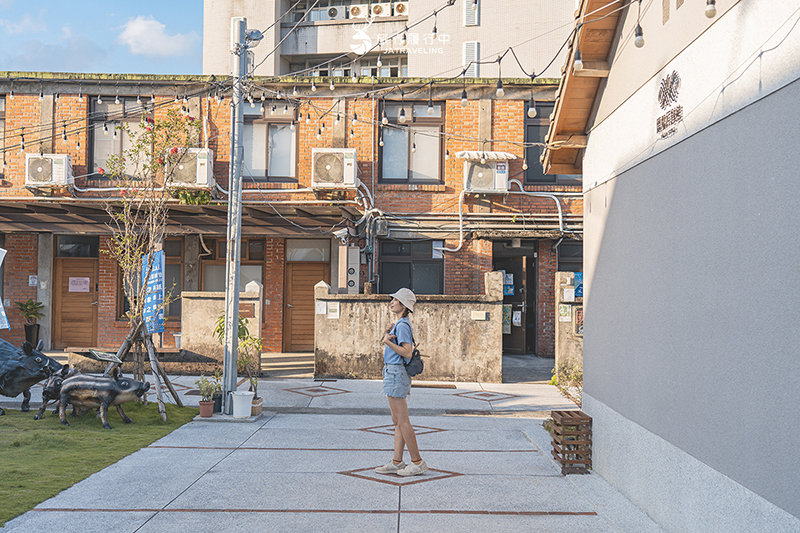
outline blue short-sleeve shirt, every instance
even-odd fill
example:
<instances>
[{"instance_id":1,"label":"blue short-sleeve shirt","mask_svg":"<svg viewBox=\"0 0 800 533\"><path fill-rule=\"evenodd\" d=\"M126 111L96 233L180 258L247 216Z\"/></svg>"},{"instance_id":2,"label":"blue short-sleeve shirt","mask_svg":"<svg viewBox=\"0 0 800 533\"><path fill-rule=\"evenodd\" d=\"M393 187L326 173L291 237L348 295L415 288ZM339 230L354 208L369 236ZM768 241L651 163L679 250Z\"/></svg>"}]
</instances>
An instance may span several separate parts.
<instances>
[{"instance_id":1,"label":"blue short-sleeve shirt","mask_svg":"<svg viewBox=\"0 0 800 533\"><path fill-rule=\"evenodd\" d=\"M396 335L395 344L400 345L407 343L413 345L412 329L408 317L403 317L396 322L390 333L392 335ZM384 350L384 364L404 364L404 359L387 344Z\"/></svg>"}]
</instances>

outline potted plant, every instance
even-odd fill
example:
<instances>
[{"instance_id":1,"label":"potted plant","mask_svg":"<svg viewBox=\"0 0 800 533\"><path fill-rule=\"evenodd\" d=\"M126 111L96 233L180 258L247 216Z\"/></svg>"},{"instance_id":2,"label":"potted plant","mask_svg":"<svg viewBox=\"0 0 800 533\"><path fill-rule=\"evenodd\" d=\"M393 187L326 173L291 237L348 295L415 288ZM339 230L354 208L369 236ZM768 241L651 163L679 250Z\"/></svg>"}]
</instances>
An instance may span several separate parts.
<instances>
[{"instance_id":1,"label":"potted plant","mask_svg":"<svg viewBox=\"0 0 800 533\"><path fill-rule=\"evenodd\" d=\"M222 413L222 376L221 372L218 367L214 372L213 381L216 387L212 397L214 404L213 412L218 413Z\"/></svg>"},{"instance_id":2,"label":"potted plant","mask_svg":"<svg viewBox=\"0 0 800 533\"><path fill-rule=\"evenodd\" d=\"M36 322L45 316L41 311L44 307L43 303L29 299L25 302L15 302L22 316L25 320L25 332L26 340L36 347L38 343L40 325Z\"/></svg>"},{"instance_id":3,"label":"potted plant","mask_svg":"<svg viewBox=\"0 0 800 533\"><path fill-rule=\"evenodd\" d=\"M249 332L247 318L239 316L238 327L238 347L237 370L244 373L248 376L249 384L249 390L254 393L252 401L251 416L259 414L262 408L263 400L257 393L257 379L260 373L261 361L262 342L260 338L252 335ZM215 327L214 333L218 338L221 344L224 340L224 329L225 327L224 314L218 317Z\"/></svg>"},{"instance_id":4,"label":"potted plant","mask_svg":"<svg viewBox=\"0 0 800 533\"><path fill-rule=\"evenodd\" d=\"M215 390L217 390L217 384L207 378L202 374L199 379L194 382L197 385L201 395L201 399L199 403L200 409L200 417L213 417L213 412L214 402L212 398Z\"/></svg>"}]
</instances>

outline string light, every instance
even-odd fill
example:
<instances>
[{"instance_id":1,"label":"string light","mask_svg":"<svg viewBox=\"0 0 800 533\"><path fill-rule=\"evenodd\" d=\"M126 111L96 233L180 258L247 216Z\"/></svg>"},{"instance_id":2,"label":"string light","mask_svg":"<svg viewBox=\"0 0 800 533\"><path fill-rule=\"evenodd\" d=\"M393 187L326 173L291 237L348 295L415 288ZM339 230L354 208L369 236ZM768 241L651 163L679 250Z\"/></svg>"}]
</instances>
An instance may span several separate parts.
<instances>
[{"instance_id":1,"label":"string light","mask_svg":"<svg viewBox=\"0 0 800 533\"><path fill-rule=\"evenodd\" d=\"M385 108L384 107L382 114L382 115L381 123L384 125L388 124L388 116L387 116Z\"/></svg>"},{"instance_id":2,"label":"string light","mask_svg":"<svg viewBox=\"0 0 800 533\"><path fill-rule=\"evenodd\" d=\"M379 138L379 146L382 147L384 146L383 136L382 132Z\"/></svg>"},{"instance_id":3,"label":"string light","mask_svg":"<svg viewBox=\"0 0 800 533\"><path fill-rule=\"evenodd\" d=\"M405 123L406 119L406 117L404 107L401 107L401 109L398 117L398 121L401 123Z\"/></svg>"},{"instance_id":4,"label":"string light","mask_svg":"<svg viewBox=\"0 0 800 533\"><path fill-rule=\"evenodd\" d=\"M527 170L528 166L527 161L527 159L523 159L523 163L522 168L523 170Z\"/></svg>"},{"instance_id":5,"label":"string light","mask_svg":"<svg viewBox=\"0 0 800 533\"><path fill-rule=\"evenodd\" d=\"M435 111L435 108L434 110L432 99L429 98L427 110L427 114L429 115L433 115Z\"/></svg>"},{"instance_id":6,"label":"string light","mask_svg":"<svg viewBox=\"0 0 800 533\"><path fill-rule=\"evenodd\" d=\"M296 121L292 120L290 126L290 130L294 131L295 129L295 122Z\"/></svg>"},{"instance_id":7,"label":"string light","mask_svg":"<svg viewBox=\"0 0 800 533\"><path fill-rule=\"evenodd\" d=\"M496 97L500 98L504 97L505 92L503 87L502 80L498 78L496 93Z\"/></svg>"},{"instance_id":8,"label":"string light","mask_svg":"<svg viewBox=\"0 0 800 533\"><path fill-rule=\"evenodd\" d=\"M476 11L478 7L478 0L472 0L471 9L472 11Z\"/></svg>"},{"instance_id":9,"label":"string light","mask_svg":"<svg viewBox=\"0 0 800 533\"><path fill-rule=\"evenodd\" d=\"M530 118L535 118L537 115L537 111L535 105L535 101L533 97L532 96L528 104L527 116Z\"/></svg>"},{"instance_id":10,"label":"string light","mask_svg":"<svg viewBox=\"0 0 800 533\"><path fill-rule=\"evenodd\" d=\"M706 0L706 6L705 13L706 17L711 18L715 16L717 12L715 4L715 0Z\"/></svg>"},{"instance_id":11,"label":"string light","mask_svg":"<svg viewBox=\"0 0 800 533\"><path fill-rule=\"evenodd\" d=\"M574 72L577 72L583 70L584 65L583 65L581 53L579 48L576 47L576 49L574 59Z\"/></svg>"},{"instance_id":12,"label":"string light","mask_svg":"<svg viewBox=\"0 0 800 533\"><path fill-rule=\"evenodd\" d=\"M309 124L311 120L311 115L309 111L306 116L306 123Z\"/></svg>"},{"instance_id":13,"label":"string light","mask_svg":"<svg viewBox=\"0 0 800 533\"><path fill-rule=\"evenodd\" d=\"M352 126L356 126L358 118L357 119L357 114L355 111L353 114L352 120L351 122Z\"/></svg>"},{"instance_id":14,"label":"string light","mask_svg":"<svg viewBox=\"0 0 800 533\"><path fill-rule=\"evenodd\" d=\"M83 102L82 86L82 82L80 82L79 85L79 89L78 98L80 102Z\"/></svg>"},{"instance_id":15,"label":"string light","mask_svg":"<svg viewBox=\"0 0 800 533\"><path fill-rule=\"evenodd\" d=\"M340 121L340 115L337 113L334 125L339 125Z\"/></svg>"},{"instance_id":16,"label":"string light","mask_svg":"<svg viewBox=\"0 0 800 533\"><path fill-rule=\"evenodd\" d=\"M445 160L449 160L450 155L449 150L450 149L446 149L445 156Z\"/></svg>"},{"instance_id":17,"label":"string light","mask_svg":"<svg viewBox=\"0 0 800 533\"><path fill-rule=\"evenodd\" d=\"M321 139L321 131L319 128L316 136L317 141L318 140Z\"/></svg>"},{"instance_id":18,"label":"string light","mask_svg":"<svg viewBox=\"0 0 800 533\"><path fill-rule=\"evenodd\" d=\"M283 113L285 116L288 112L288 105L287 103L284 107L283 112Z\"/></svg>"},{"instance_id":19,"label":"string light","mask_svg":"<svg viewBox=\"0 0 800 533\"><path fill-rule=\"evenodd\" d=\"M276 110L276 106L274 103L271 108L270 114L273 115L275 114Z\"/></svg>"},{"instance_id":20,"label":"string light","mask_svg":"<svg viewBox=\"0 0 800 533\"><path fill-rule=\"evenodd\" d=\"M383 66L382 59L381 60L382 56L383 55L379 54L376 64L378 68L382 67Z\"/></svg>"},{"instance_id":21,"label":"string light","mask_svg":"<svg viewBox=\"0 0 800 533\"><path fill-rule=\"evenodd\" d=\"M644 45L643 31L641 25L637 23L634 34L635 36L634 43L637 48L642 48Z\"/></svg>"},{"instance_id":22,"label":"string light","mask_svg":"<svg viewBox=\"0 0 800 533\"><path fill-rule=\"evenodd\" d=\"M108 128L106 123L104 123L103 126L103 133L106 134L108 133Z\"/></svg>"},{"instance_id":23,"label":"string light","mask_svg":"<svg viewBox=\"0 0 800 533\"><path fill-rule=\"evenodd\" d=\"M100 95L98 95L97 99L97 103L98 105L102 105L102 96Z\"/></svg>"},{"instance_id":24,"label":"string light","mask_svg":"<svg viewBox=\"0 0 800 533\"><path fill-rule=\"evenodd\" d=\"M297 88L296 86L293 87L292 96L297 96L298 93Z\"/></svg>"},{"instance_id":25,"label":"string light","mask_svg":"<svg viewBox=\"0 0 800 533\"><path fill-rule=\"evenodd\" d=\"M312 81L312 85L311 88L312 92L316 91L317 89L315 82L316 81Z\"/></svg>"},{"instance_id":26,"label":"string light","mask_svg":"<svg viewBox=\"0 0 800 533\"><path fill-rule=\"evenodd\" d=\"M335 87L333 79L332 78L329 87L330 92L335 90Z\"/></svg>"},{"instance_id":27,"label":"string light","mask_svg":"<svg viewBox=\"0 0 800 533\"><path fill-rule=\"evenodd\" d=\"M463 91L462 89L461 100L461 105L462 107L466 107L468 104L467 93L465 89Z\"/></svg>"},{"instance_id":28,"label":"string light","mask_svg":"<svg viewBox=\"0 0 800 533\"><path fill-rule=\"evenodd\" d=\"M437 15L435 11L434 13L434 24L432 32L432 39L436 39L437 37Z\"/></svg>"}]
</instances>

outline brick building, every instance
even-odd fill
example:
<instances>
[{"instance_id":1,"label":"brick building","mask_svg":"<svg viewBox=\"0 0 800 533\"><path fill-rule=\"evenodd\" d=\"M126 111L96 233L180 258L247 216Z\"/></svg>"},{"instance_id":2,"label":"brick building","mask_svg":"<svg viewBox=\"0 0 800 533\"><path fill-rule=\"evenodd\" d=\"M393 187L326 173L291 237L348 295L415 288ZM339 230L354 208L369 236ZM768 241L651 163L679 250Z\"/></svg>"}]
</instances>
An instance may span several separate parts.
<instances>
[{"instance_id":1,"label":"brick building","mask_svg":"<svg viewBox=\"0 0 800 533\"><path fill-rule=\"evenodd\" d=\"M504 79L505 96L495 95L496 79L488 79L316 78L253 78L249 83L245 107L242 240L242 285L257 279L265 288L263 335L265 352L313 350L313 285L322 278L341 291L387 293L406 285L423 294L480 294L485 272L503 268L509 275L511 311L519 311L508 335L507 351L554 356L554 271L580 269L583 206L579 181L573 176L545 175L539 162L540 143L547 130L558 79ZM170 201L168 236L164 244L167 286L179 291L224 291L226 217L230 150L230 83L205 77L0 72L0 117L3 165L0 217L1 245L9 251L3 265L2 298L13 329L0 334L14 344L23 341L22 322L12 302L33 298L46 303L41 336L48 347L116 346L128 332L118 266L106 255L110 235L105 207L120 194L99 170L112 153L122 154L131 141L114 128L120 123L138 124L144 116L157 120L175 107L202 121L203 135L186 186L211 192L212 200L204 205L185 205L178 197ZM181 332L179 300L168 307L164 346L174 343L171 333ZM67 187L57 186L63 178L64 154L70 157L72 179ZM88 293L76 292L69 281L88 278ZM206 155L212 158L212 179L200 171ZM50 174L41 175L42 161L53 166ZM535 99L536 116L529 119L530 99ZM346 167L353 154L356 165L352 173Z\"/></svg>"}]
</instances>

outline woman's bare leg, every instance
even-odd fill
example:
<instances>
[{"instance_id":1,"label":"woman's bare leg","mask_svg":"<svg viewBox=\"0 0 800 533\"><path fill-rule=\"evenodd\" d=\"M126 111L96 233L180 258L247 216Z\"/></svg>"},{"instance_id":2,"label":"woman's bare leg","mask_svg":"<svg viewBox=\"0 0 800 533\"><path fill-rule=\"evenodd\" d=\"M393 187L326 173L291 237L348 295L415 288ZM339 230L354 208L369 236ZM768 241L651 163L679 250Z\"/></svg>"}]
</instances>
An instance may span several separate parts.
<instances>
[{"instance_id":1,"label":"woman's bare leg","mask_svg":"<svg viewBox=\"0 0 800 533\"><path fill-rule=\"evenodd\" d=\"M398 461L402 460L403 450L406 446L412 462L419 462L421 459L414 431L409 419L407 403L405 398L398 398L388 397L392 418L395 428L395 443L393 460Z\"/></svg>"}]
</instances>

